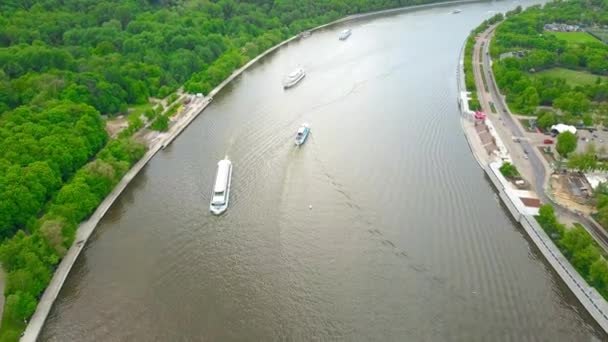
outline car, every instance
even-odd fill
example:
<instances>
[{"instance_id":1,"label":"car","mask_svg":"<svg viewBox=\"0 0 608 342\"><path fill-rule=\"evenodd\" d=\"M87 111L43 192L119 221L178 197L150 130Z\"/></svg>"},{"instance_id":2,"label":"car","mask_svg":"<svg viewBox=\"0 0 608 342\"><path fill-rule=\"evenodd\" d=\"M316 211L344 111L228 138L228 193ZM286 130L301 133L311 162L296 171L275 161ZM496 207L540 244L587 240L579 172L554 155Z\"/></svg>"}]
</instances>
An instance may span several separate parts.
<instances>
[{"instance_id":1,"label":"car","mask_svg":"<svg viewBox=\"0 0 608 342\"><path fill-rule=\"evenodd\" d=\"M545 144L553 144L554 141L551 139L544 139L543 142Z\"/></svg>"}]
</instances>

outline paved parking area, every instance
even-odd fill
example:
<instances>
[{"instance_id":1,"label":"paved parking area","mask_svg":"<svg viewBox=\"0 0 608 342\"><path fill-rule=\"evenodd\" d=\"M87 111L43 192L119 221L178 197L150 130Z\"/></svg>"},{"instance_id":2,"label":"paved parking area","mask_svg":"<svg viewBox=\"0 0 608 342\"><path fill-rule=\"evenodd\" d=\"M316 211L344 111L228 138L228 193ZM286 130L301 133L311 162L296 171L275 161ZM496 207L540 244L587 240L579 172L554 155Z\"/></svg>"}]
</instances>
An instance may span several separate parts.
<instances>
[{"instance_id":1,"label":"paved parking area","mask_svg":"<svg viewBox=\"0 0 608 342\"><path fill-rule=\"evenodd\" d=\"M593 143L598 150L603 147L608 152L608 131L604 131L603 129L594 130L592 133L587 130L581 130L583 129L577 131L577 135L579 139L576 152L584 152L589 144Z\"/></svg>"}]
</instances>

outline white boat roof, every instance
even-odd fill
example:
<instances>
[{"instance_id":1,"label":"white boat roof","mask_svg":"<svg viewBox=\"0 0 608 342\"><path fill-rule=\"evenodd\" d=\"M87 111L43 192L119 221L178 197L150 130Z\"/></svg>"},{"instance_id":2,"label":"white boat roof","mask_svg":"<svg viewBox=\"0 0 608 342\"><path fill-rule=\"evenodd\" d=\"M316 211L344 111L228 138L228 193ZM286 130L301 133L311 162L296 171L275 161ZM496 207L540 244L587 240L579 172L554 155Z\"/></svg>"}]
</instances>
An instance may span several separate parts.
<instances>
[{"instance_id":1,"label":"white boat roof","mask_svg":"<svg viewBox=\"0 0 608 342\"><path fill-rule=\"evenodd\" d=\"M297 68L297 69L291 72L288 76L288 77L293 78L299 75L303 71L302 68Z\"/></svg>"},{"instance_id":2,"label":"white boat roof","mask_svg":"<svg viewBox=\"0 0 608 342\"><path fill-rule=\"evenodd\" d=\"M215 185L214 188L214 192L221 192L226 191L228 182L228 177L230 172L231 162L225 159L218 162L218 167Z\"/></svg>"},{"instance_id":3,"label":"white boat roof","mask_svg":"<svg viewBox=\"0 0 608 342\"><path fill-rule=\"evenodd\" d=\"M304 133L306 127L303 126L299 128L297 132L300 133Z\"/></svg>"}]
</instances>

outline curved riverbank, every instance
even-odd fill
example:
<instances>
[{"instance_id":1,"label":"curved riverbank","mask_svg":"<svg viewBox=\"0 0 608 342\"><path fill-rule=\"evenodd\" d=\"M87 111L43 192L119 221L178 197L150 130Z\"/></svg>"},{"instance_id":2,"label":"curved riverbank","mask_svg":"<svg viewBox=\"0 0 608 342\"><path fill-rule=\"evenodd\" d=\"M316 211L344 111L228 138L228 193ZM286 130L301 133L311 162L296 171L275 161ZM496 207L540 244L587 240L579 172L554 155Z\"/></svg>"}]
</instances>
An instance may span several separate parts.
<instances>
[{"instance_id":1,"label":"curved riverbank","mask_svg":"<svg viewBox=\"0 0 608 342\"><path fill-rule=\"evenodd\" d=\"M49 285L43 294L37 308L28 325L22 339L24 341L35 341L41 330L54 302L58 295L75 261L101 219L131 181L155 155L162 148L172 141L206 108L209 102L199 108L191 109L190 115L185 115L160 140L152 145L142 159L134 165L110 194L104 200L88 220L79 226L74 244L70 248L57 268ZM479 2L479 0L464 0L458 1L420 5L349 16L321 26L316 27L310 30L315 31L352 20L429 8L447 6L460 3L468 3ZM210 92L208 96L213 97L229 83L262 58L299 37L295 36L267 50L236 71L228 78Z\"/></svg>"},{"instance_id":2,"label":"curved riverbank","mask_svg":"<svg viewBox=\"0 0 608 342\"><path fill-rule=\"evenodd\" d=\"M474 129L467 127L471 117L472 112L468 110L468 104L462 100L460 104L461 114L461 121L465 136L472 153L492 182L498 192L499 197L513 217L523 227L529 238L578 300L604 331L608 333L608 303L594 288L590 286L563 255L554 243L540 226L533 215L529 215L519 206L515 204L509 193L510 186L498 170L497 161L488 160L488 156L486 150L476 142L478 138ZM464 83L464 48L460 58L457 74L458 87L462 95L466 90ZM494 77L490 77L495 87ZM487 120L491 120L491 113Z\"/></svg>"}]
</instances>

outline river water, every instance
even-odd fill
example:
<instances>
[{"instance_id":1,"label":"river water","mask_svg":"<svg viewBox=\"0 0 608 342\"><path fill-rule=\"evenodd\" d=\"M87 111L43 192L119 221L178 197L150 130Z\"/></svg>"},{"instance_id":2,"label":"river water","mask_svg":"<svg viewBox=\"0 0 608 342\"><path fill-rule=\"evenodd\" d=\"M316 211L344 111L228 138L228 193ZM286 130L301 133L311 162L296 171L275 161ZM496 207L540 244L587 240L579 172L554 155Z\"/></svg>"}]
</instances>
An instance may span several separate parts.
<instances>
[{"instance_id":1,"label":"river water","mask_svg":"<svg viewBox=\"0 0 608 342\"><path fill-rule=\"evenodd\" d=\"M462 14L451 14L452 7L436 8L349 23L354 33L345 43L337 40L341 26L314 33L310 38L290 44L256 65L216 97L212 105L166 150L159 153L133 182L107 214L73 268L41 334L42 341L306 341L311 340L378 341L606 340L606 336L564 285L518 225L511 220L470 152L459 123L456 73L460 49L469 31L494 11L503 11L531 3L510 1L461 5ZM217 162L227 154L234 164L230 209L222 217L214 217L207 211ZM280 84L283 76L297 66L304 66L308 75L299 85L284 92ZM302 148L294 148L293 135L303 121L311 124L312 134Z\"/></svg>"}]
</instances>

